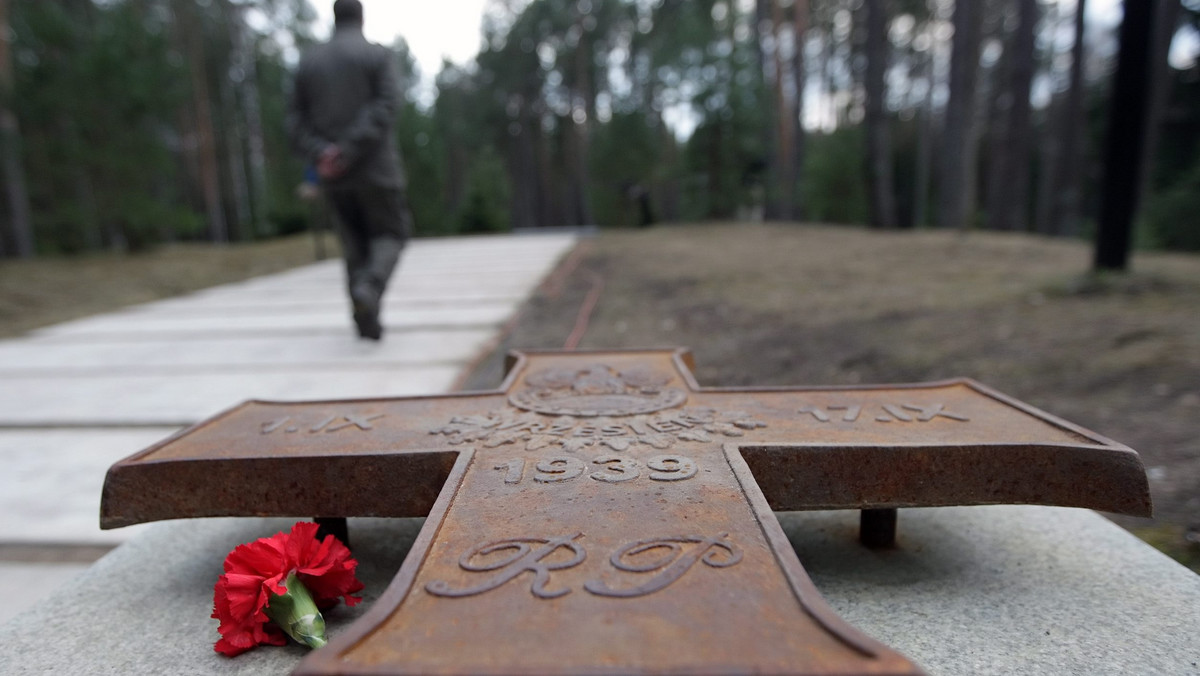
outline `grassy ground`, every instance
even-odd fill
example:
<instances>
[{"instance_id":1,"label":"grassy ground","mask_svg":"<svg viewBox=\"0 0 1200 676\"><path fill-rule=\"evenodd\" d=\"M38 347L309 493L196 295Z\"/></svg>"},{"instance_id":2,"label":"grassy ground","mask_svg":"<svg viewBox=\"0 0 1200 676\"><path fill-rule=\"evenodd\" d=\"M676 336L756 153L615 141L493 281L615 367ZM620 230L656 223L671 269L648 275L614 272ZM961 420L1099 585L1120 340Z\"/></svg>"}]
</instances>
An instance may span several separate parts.
<instances>
[{"instance_id":1,"label":"grassy ground","mask_svg":"<svg viewBox=\"0 0 1200 676\"><path fill-rule=\"evenodd\" d=\"M315 241L311 235L298 235L267 242L216 247L202 244L179 244L136 255L98 254L78 257L7 261L0 265L0 337L12 337L34 328L184 293L216 285L279 271L313 262L316 258ZM333 237L326 235L326 250L337 256Z\"/></svg>"},{"instance_id":2,"label":"grassy ground","mask_svg":"<svg viewBox=\"0 0 1200 676\"><path fill-rule=\"evenodd\" d=\"M1132 274L1089 277L1090 249L1086 244L1019 235L939 232L879 233L857 228L728 224L603 233L568 278L531 300L514 332L468 383L469 388L492 388L500 379L502 350L511 347L562 348L589 291L601 293L579 348L685 345L694 349L699 381L713 386L905 382L967 376L1139 449L1149 473L1156 514L1155 520L1119 518L1120 523L1200 572L1200 546L1187 541L1188 527L1200 529L1200 262L1199 256L1137 254Z\"/></svg>"}]
</instances>

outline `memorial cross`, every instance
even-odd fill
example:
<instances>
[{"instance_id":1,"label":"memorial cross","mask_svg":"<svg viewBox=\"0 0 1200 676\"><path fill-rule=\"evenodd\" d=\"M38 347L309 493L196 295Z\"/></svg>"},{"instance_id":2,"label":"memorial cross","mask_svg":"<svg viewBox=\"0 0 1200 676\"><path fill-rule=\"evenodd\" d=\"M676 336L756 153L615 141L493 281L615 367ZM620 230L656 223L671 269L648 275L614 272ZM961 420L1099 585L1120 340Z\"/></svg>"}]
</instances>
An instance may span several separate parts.
<instances>
[{"instance_id":1,"label":"memorial cross","mask_svg":"<svg viewBox=\"0 0 1200 676\"><path fill-rule=\"evenodd\" d=\"M300 664L300 674L503 673L699 673L920 674L907 658L861 634L831 613L804 572L771 510L852 509L893 511L896 507L1012 503L1063 505L1140 515L1151 511L1145 474L1135 451L965 379L898 386L732 389L700 388L691 373L691 356L683 350L591 353L533 353L514 356L501 391L429 397L288 403L249 401L112 466L105 483L101 521L104 529L166 518L242 515L429 517L392 585L362 618Z\"/></svg>"}]
</instances>

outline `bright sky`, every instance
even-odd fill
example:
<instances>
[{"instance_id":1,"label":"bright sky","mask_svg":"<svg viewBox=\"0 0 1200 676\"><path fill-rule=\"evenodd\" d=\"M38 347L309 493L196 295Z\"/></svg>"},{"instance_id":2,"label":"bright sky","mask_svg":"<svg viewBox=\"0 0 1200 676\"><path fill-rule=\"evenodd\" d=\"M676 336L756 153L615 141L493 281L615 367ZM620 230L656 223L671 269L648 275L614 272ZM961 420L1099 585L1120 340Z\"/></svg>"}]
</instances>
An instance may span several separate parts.
<instances>
[{"instance_id":1,"label":"bright sky","mask_svg":"<svg viewBox=\"0 0 1200 676\"><path fill-rule=\"evenodd\" d=\"M405 38L424 78L431 79L440 71L443 56L460 65L471 60L479 51L481 39L481 24L486 0L361 0L364 7L364 33L370 41L390 46L398 35ZM309 0L317 12L316 35L322 37L327 35L333 23L332 10L333 0Z\"/></svg>"}]
</instances>

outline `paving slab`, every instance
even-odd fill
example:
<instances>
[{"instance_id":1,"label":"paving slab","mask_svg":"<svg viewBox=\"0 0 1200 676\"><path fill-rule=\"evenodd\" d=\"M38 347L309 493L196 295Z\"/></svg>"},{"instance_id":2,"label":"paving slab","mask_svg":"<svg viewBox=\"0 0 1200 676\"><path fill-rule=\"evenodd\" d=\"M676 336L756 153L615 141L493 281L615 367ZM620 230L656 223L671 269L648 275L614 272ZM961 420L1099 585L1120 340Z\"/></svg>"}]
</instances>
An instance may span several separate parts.
<instances>
[{"instance_id":1,"label":"paving slab","mask_svg":"<svg viewBox=\"0 0 1200 676\"><path fill-rule=\"evenodd\" d=\"M447 391L463 369L460 363L426 366L379 369L368 365L353 370L343 367L321 368L301 365L282 372L212 369L184 374L133 374L121 376L45 377L5 377L4 389L0 391L0 426L45 427L183 425L199 421L250 398L286 401L406 396Z\"/></svg>"},{"instance_id":2,"label":"paving slab","mask_svg":"<svg viewBox=\"0 0 1200 676\"><path fill-rule=\"evenodd\" d=\"M309 310L334 310L349 314L351 305L345 295L315 299L295 298L287 300L271 297L261 298L232 295L217 299L193 297L184 302L177 299L146 304L138 307L139 312L153 312L160 316L188 315L195 316L215 314L219 316L247 314L277 315ZM383 313L408 309L421 309L431 306L438 307L452 304L467 307L497 303L521 303L525 296L517 292L505 293L482 293L460 294L435 293L423 296L409 295L388 295L382 302Z\"/></svg>"},{"instance_id":3,"label":"paving slab","mask_svg":"<svg viewBox=\"0 0 1200 676\"><path fill-rule=\"evenodd\" d=\"M143 526L136 526L133 530L103 531L98 528L101 487L108 468L115 462L174 433L177 427L154 427L137 429L62 429L40 430L0 429L0 464L4 469L0 493L0 542L7 544L21 543L117 544L136 534Z\"/></svg>"},{"instance_id":4,"label":"paving slab","mask_svg":"<svg viewBox=\"0 0 1200 676\"><path fill-rule=\"evenodd\" d=\"M388 295L396 298L438 296L442 295L455 296L479 293L481 289L488 289L491 293L522 294L541 278L523 275L518 278L507 277L502 272L484 275L458 275L444 274L394 279L388 288ZM243 297L268 300L277 298L282 301L295 300L322 300L338 298L338 293L344 293L344 283L339 276L328 281L314 279L301 282L264 286L250 284L233 288L220 288L197 295L204 300Z\"/></svg>"},{"instance_id":5,"label":"paving slab","mask_svg":"<svg viewBox=\"0 0 1200 676\"><path fill-rule=\"evenodd\" d=\"M135 335L158 339L165 335L189 335L218 336L230 334L270 334L288 336L294 334L335 333L353 337L353 328L347 311L339 309L316 309L298 308L291 313L267 315L240 314L221 316L206 313L198 316L177 314L163 315L141 311L118 312L64 323L35 332L36 336L100 338L115 335ZM509 301L476 306L460 307L451 305L395 309L382 313L381 320L387 330L395 331L434 327L446 329L459 328L498 327L515 312L519 303Z\"/></svg>"},{"instance_id":6,"label":"paving slab","mask_svg":"<svg viewBox=\"0 0 1200 676\"><path fill-rule=\"evenodd\" d=\"M396 331L379 343L346 339L345 331L320 335L291 336L282 341L276 335L236 336L227 335L203 339L193 336L191 340L152 338L136 335L125 342L106 335L106 340L68 341L49 341L41 339L22 339L0 342L0 377L64 375L89 375L137 372L145 373L168 368L173 373L188 373L197 368L231 368L269 370L305 365L323 368L396 368L462 361L463 354L479 354L495 334L494 327L472 329Z\"/></svg>"},{"instance_id":7,"label":"paving slab","mask_svg":"<svg viewBox=\"0 0 1200 676\"><path fill-rule=\"evenodd\" d=\"M982 675L1174 675L1198 673L1200 651L1200 578L1093 512L1021 505L900 510L899 548L884 553L865 549L856 542L858 517L856 512L815 512L782 515L783 526L819 590L837 613L860 629L910 656L932 676ZM7 674L95 673L284 674L307 654L300 646L263 647L232 659L213 653L217 622L211 618L212 590L224 557L235 545L287 529L291 519L205 519L161 524L120 547L45 601L0 627L0 660ZM352 519L349 526L367 601L352 609L339 606L326 617L333 636L370 609L400 566L422 523L416 519Z\"/></svg>"}]
</instances>

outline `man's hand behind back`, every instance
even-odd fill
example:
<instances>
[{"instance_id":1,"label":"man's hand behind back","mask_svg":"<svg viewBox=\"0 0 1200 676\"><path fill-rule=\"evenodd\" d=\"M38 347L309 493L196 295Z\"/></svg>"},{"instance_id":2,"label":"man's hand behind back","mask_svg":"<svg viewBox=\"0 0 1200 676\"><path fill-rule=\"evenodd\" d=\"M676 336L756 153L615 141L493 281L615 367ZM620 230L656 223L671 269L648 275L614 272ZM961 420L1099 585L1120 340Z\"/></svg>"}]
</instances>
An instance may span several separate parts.
<instances>
[{"instance_id":1,"label":"man's hand behind back","mask_svg":"<svg viewBox=\"0 0 1200 676\"><path fill-rule=\"evenodd\" d=\"M317 166L317 173L322 180L333 180L343 175L347 168L346 164L339 146L331 144L322 151L318 159Z\"/></svg>"}]
</instances>

